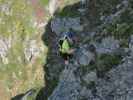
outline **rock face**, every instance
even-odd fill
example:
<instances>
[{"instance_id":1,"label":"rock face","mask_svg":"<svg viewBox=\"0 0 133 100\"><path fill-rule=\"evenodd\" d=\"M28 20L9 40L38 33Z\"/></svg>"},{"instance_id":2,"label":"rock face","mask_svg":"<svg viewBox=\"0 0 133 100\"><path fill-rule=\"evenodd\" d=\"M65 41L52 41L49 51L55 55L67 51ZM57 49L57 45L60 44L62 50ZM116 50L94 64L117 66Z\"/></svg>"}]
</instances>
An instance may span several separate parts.
<instances>
[{"instance_id":1,"label":"rock face","mask_svg":"<svg viewBox=\"0 0 133 100\"><path fill-rule=\"evenodd\" d=\"M36 96L36 93L37 91L33 89L30 89L30 90L23 94L19 94L21 95L16 96L10 100L34 100Z\"/></svg>"},{"instance_id":2,"label":"rock face","mask_svg":"<svg viewBox=\"0 0 133 100\"><path fill-rule=\"evenodd\" d=\"M10 40L2 38L0 40L0 56L2 60L2 61L4 64L8 64L8 60L7 56L8 52L11 47L11 38L8 39Z\"/></svg>"},{"instance_id":3,"label":"rock face","mask_svg":"<svg viewBox=\"0 0 133 100\"><path fill-rule=\"evenodd\" d=\"M32 40L25 43L27 44L24 51L25 57L27 60L28 61L30 62L32 59L40 55L41 51L41 46L40 48L37 44L37 41L36 40Z\"/></svg>"},{"instance_id":4,"label":"rock face","mask_svg":"<svg viewBox=\"0 0 133 100\"><path fill-rule=\"evenodd\" d=\"M80 25L80 18L58 18L54 19L51 23L51 27L53 32L54 32L58 35L60 35L61 32L64 32L69 31L70 27L71 28L76 31L82 31L83 29L82 25Z\"/></svg>"},{"instance_id":5,"label":"rock face","mask_svg":"<svg viewBox=\"0 0 133 100\"><path fill-rule=\"evenodd\" d=\"M78 30L73 27L81 27L80 22L82 21L76 18L57 18L53 19L51 23L51 27L52 31L56 33L59 37L61 32L68 31L70 27L71 28L75 29L79 34L79 38L86 40L88 39L88 41L78 43L79 47L77 48L73 58L69 65L64 67L59 75L59 79L57 83L58 83L54 89L52 93L48 98L48 100L132 100L133 96L132 94L133 92L133 58L133 37L131 33L127 36L123 37L122 32L122 31L118 29L118 23L120 21L127 23L129 22L123 18L122 15L126 10L129 6L129 2L128 0L124 0L116 4L111 4L118 9L117 10L116 12L112 11L109 15L103 16L101 15L100 17L103 22L97 27L98 29L94 30L95 35L88 34L93 32L89 32L84 30L85 27L82 28L84 29ZM100 28L104 26L105 28L107 32L108 28L111 27L110 32L111 30L110 34L102 31L99 35L99 29L101 32ZM98 77L98 68L105 69L101 72L105 75L102 77ZM117 28L110 26L115 23L117 27ZM91 42L92 45L93 43L94 48L89 47ZM86 24L88 22L84 21L82 23ZM97 41L97 38L100 38L100 41ZM117 60L118 61L120 62L116 64ZM81 16L85 17L85 14ZM107 25L108 27L106 27L103 25ZM126 52L122 51L120 50L125 50ZM122 44L125 43L126 41L126 44ZM109 60L111 61L106 61Z\"/></svg>"},{"instance_id":6,"label":"rock face","mask_svg":"<svg viewBox=\"0 0 133 100\"><path fill-rule=\"evenodd\" d=\"M116 51L116 50L120 48L120 42L119 41L114 39L114 37L108 37L103 39L102 39L101 43L96 43L96 50L99 54L108 53L106 54L111 53L112 53Z\"/></svg>"},{"instance_id":7,"label":"rock face","mask_svg":"<svg viewBox=\"0 0 133 100\"><path fill-rule=\"evenodd\" d=\"M54 91L52 95L50 96L48 100L78 100L79 96L79 91L81 88L81 87L78 81L75 77L72 71L72 70L69 69L68 71L67 69L63 71L61 75L59 83L57 87Z\"/></svg>"},{"instance_id":8,"label":"rock face","mask_svg":"<svg viewBox=\"0 0 133 100\"><path fill-rule=\"evenodd\" d=\"M12 13L10 9L11 8L10 5L11 7L11 2L6 3L8 4L0 5L0 11L6 14L7 15L12 15Z\"/></svg>"},{"instance_id":9,"label":"rock face","mask_svg":"<svg viewBox=\"0 0 133 100\"><path fill-rule=\"evenodd\" d=\"M131 52L132 57L133 55L133 34L130 38L129 47L129 48Z\"/></svg>"},{"instance_id":10,"label":"rock face","mask_svg":"<svg viewBox=\"0 0 133 100\"><path fill-rule=\"evenodd\" d=\"M83 77L84 83L86 82L87 84L83 86L82 84L81 86L81 78L78 78L74 76L73 68L69 70L65 69L60 75L60 79L58 85L55 89L52 94L49 98L48 100L83 100L81 99L90 100L132 100L133 96L132 94L133 92L133 84L132 86L133 80L132 67L133 65L132 60L133 58L127 58L123 64L118 65L118 67L113 69L106 74L109 77L104 79L98 79L95 72L91 72L84 76L80 76ZM91 86L92 89L88 89L87 86L89 86L90 82L94 82L95 83L94 86Z\"/></svg>"},{"instance_id":11,"label":"rock face","mask_svg":"<svg viewBox=\"0 0 133 100\"><path fill-rule=\"evenodd\" d=\"M133 96L133 95L131 95L133 91L132 88L133 87L132 84L133 80L132 82L132 76L133 76L132 72L132 68L133 64L131 59L127 59L124 63L120 65L115 69L111 70L108 74L109 78L110 76L109 80L98 80L96 84L97 84L96 86L97 90L97 94L101 97L102 97L103 100L111 99L112 100L112 99L115 100L132 100Z\"/></svg>"},{"instance_id":12,"label":"rock face","mask_svg":"<svg viewBox=\"0 0 133 100\"><path fill-rule=\"evenodd\" d=\"M92 72L88 73L86 76L85 74L84 80L88 85L90 82L94 82L98 79L97 78L96 72Z\"/></svg>"},{"instance_id":13,"label":"rock face","mask_svg":"<svg viewBox=\"0 0 133 100\"><path fill-rule=\"evenodd\" d=\"M58 8L59 6L58 2L59 4L59 0L50 0L49 3L49 11L52 16Z\"/></svg>"},{"instance_id":14,"label":"rock face","mask_svg":"<svg viewBox=\"0 0 133 100\"><path fill-rule=\"evenodd\" d=\"M85 47L88 45L85 45L80 48L78 50L76 54L76 58L80 65L86 66L90 64L91 61L95 61L95 54L91 52L90 52L88 47Z\"/></svg>"}]
</instances>

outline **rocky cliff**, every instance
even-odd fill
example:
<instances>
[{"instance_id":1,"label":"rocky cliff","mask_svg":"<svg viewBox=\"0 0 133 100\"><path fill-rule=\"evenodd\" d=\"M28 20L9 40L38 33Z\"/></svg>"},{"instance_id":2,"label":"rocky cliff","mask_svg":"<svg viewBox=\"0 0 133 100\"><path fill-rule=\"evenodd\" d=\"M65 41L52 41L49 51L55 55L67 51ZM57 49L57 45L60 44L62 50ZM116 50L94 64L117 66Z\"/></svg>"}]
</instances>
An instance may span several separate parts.
<instances>
[{"instance_id":1,"label":"rocky cliff","mask_svg":"<svg viewBox=\"0 0 133 100\"><path fill-rule=\"evenodd\" d=\"M61 12L57 13L47 26L50 31L47 35L47 33L43 36L49 35L54 42L51 45L49 38L45 38L44 41L47 41L51 51L50 56L47 60L46 68L48 73L46 74L46 78L48 83L47 88L47 94L44 90L44 98L50 100L132 100L133 96L132 95L133 91L132 90L133 85L132 84L132 71L133 61L132 50L132 46L133 22L132 14L133 6L133 2L130 0L117 0L119 1L111 0L112 1L104 0L88 0L85 4L81 3L77 3L66 7ZM54 43L56 43L62 33L69 30L71 27L75 32L79 40L75 47L76 49L73 59L70 60L70 64L67 66L63 64L61 58L58 57L57 51L58 50L54 48L58 46Z\"/></svg>"},{"instance_id":2,"label":"rocky cliff","mask_svg":"<svg viewBox=\"0 0 133 100\"><path fill-rule=\"evenodd\" d=\"M14 39L15 43L24 43L24 49L19 48L14 50L24 50L23 54L25 58L24 57L24 61L31 62L29 67L26 67L28 72L26 73L34 73L30 71L35 67L30 67L35 64L41 66L41 68L36 66L35 71L42 69L40 70L44 72L37 71L39 76L41 73L45 73L44 78L45 84L42 89L31 89L29 88L34 88L35 85L39 86L38 84L32 85L26 89L24 89L30 90L11 99L14 100L63 100L132 100L133 96L133 72L133 34L133 4L132 0L80 0L82 1L76 0L50 0L49 8L50 13L45 19L49 19L45 27L44 33L39 35L47 48L47 49L40 45L36 38L39 34L35 35L36 32L40 31L40 29L35 31L34 34L29 36L29 38L24 38L23 42L18 42L16 37L12 40L12 38L8 37L10 39L0 41L2 47L0 48L4 49L3 57L1 61L4 62L3 65L7 64L11 65L10 61L6 55L8 51L12 46L11 44ZM75 46L75 50L73 58L70 61L69 65L66 66L63 61L58 52L58 41L63 32L67 31L72 28L78 40ZM31 82L31 83L39 81L39 83L44 79L40 78L37 80L27 80ZM41 58L43 61L41 62L46 62L43 67L40 63ZM39 23L43 21L42 17L39 17ZM46 61L41 57L42 57L45 51L45 55ZM39 57L40 57L37 61L33 58ZM44 24L39 24L39 27L45 25ZM16 63L20 66L22 64ZM29 77L31 78L33 74ZM16 61L19 62L19 59ZM22 37L19 39L23 39ZM14 58L17 56L13 56Z\"/></svg>"}]
</instances>

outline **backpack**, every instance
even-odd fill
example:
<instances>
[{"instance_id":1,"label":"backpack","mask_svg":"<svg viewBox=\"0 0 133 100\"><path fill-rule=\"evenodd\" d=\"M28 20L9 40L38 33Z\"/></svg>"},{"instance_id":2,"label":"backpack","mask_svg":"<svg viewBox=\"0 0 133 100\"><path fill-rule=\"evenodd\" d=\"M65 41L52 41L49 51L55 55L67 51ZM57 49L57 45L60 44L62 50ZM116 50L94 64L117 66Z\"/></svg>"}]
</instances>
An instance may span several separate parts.
<instances>
[{"instance_id":1,"label":"backpack","mask_svg":"<svg viewBox=\"0 0 133 100\"><path fill-rule=\"evenodd\" d=\"M67 38L73 39L74 35L74 32L65 32L64 31L63 36L67 36Z\"/></svg>"},{"instance_id":2,"label":"backpack","mask_svg":"<svg viewBox=\"0 0 133 100\"><path fill-rule=\"evenodd\" d=\"M74 40L74 32L63 32L61 35L60 40L65 40L63 39L67 38L70 44L73 44Z\"/></svg>"}]
</instances>

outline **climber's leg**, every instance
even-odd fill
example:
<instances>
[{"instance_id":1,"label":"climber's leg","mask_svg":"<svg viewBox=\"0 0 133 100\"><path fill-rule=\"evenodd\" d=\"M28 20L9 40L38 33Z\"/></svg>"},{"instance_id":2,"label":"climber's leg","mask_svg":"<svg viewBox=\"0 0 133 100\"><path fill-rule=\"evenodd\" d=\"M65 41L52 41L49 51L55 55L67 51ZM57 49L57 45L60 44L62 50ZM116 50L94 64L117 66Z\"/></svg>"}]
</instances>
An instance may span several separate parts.
<instances>
[{"instance_id":1,"label":"climber's leg","mask_svg":"<svg viewBox=\"0 0 133 100\"><path fill-rule=\"evenodd\" d=\"M64 53L60 52L60 54L64 61L67 66L69 62L68 61L69 58L67 53Z\"/></svg>"}]
</instances>

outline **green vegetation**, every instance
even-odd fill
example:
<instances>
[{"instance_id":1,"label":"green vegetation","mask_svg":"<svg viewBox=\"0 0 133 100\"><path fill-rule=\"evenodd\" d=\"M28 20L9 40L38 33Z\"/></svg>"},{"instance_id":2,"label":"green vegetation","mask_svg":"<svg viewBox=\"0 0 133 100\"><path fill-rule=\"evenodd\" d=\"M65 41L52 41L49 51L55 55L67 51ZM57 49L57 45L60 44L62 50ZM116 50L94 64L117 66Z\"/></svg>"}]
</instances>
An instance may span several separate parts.
<instances>
[{"instance_id":1,"label":"green vegetation","mask_svg":"<svg viewBox=\"0 0 133 100\"><path fill-rule=\"evenodd\" d=\"M38 44L40 48L42 44L42 41L40 37L41 31L35 26L34 25L36 19L35 18L33 8L29 1L25 0L10 0L12 1L6 0L0 0L0 7L1 5L0 14L0 36L1 38L6 40L7 41L9 37L11 40L11 48L8 48L8 51L6 56L8 59L8 64L4 64L0 57L0 87L2 87L8 99L5 99L6 97L1 97L3 95L1 94L0 94L1 100L8 100L12 97L20 93L23 93L32 88L36 88L42 87L44 83L43 81L44 81L43 77L44 77L43 73L43 69L42 67L44 63L46 58L47 49L46 47L44 52L41 52L40 56L38 57L32 62L27 61L25 57L24 51L27 44L27 40L32 40L30 39L37 40L37 46ZM46 3L49 1L47 0L41 0ZM1 93L1 91L0 89L0 93Z\"/></svg>"},{"instance_id":2,"label":"green vegetation","mask_svg":"<svg viewBox=\"0 0 133 100\"><path fill-rule=\"evenodd\" d=\"M112 13L112 12L116 10L116 5L117 5L122 1L120 0L97 0L96 3L97 1L97 6L98 10L101 14L108 15Z\"/></svg>"},{"instance_id":3,"label":"green vegetation","mask_svg":"<svg viewBox=\"0 0 133 100\"><path fill-rule=\"evenodd\" d=\"M121 14L115 17L110 24L106 25L106 28L105 26L104 31L108 32L107 33L112 35L116 37L114 38L121 39L128 39L131 34L133 34L133 16L132 18L133 15L132 10L133 10L131 6L130 4L129 7L124 9L123 13L122 11Z\"/></svg>"},{"instance_id":4,"label":"green vegetation","mask_svg":"<svg viewBox=\"0 0 133 100\"><path fill-rule=\"evenodd\" d=\"M44 5L48 5L49 1L50 0L40 0L40 2Z\"/></svg>"},{"instance_id":5,"label":"green vegetation","mask_svg":"<svg viewBox=\"0 0 133 100\"><path fill-rule=\"evenodd\" d=\"M10 5L8 1L9 0L2 0L0 3L1 4L2 4L4 8L4 5L7 10L2 9L4 10L0 12L0 17L2 20L2 22L0 24L1 28L0 26L0 34L4 36L8 36L6 37L13 35L13 34L17 36L24 36L31 35L33 33L34 29L31 24L32 24L31 20L30 20L32 17L32 10L29 4L24 0L23 1L19 0L16 1L16 0L11 1Z\"/></svg>"},{"instance_id":6,"label":"green vegetation","mask_svg":"<svg viewBox=\"0 0 133 100\"><path fill-rule=\"evenodd\" d=\"M108 26L107 26L106 30L109 34L110 32L112 36L113 35L115 38L120 39L128 39L131 34L133 34L133 23L129 24L127 23L123 23L119 24L113 23L115 24L112 24Z\"/></svg>"},{"instance_id":7,"label":"green vegetation","mask_svg":"<svg viewBox=\"0 0 133 100\"><path fill-rule=\"evenodd\" d=\"M87 88L92 89L94 89L96 84L94 83L96 82L92 81L88 84Z\"/></svg>"},{"instance_id":8,"label":"green vegetation","mask_svg":"<svg viewBox=\"0 0 133 100\"><path fill-rule=\"evenodd\" d=\"M127 39L122 39L120 42L120 47L125 48L129 47L129 40Z\"/></svg>"},{"instance_id":9,"label":"green vegetation","mask_svg":"<svg viewBox=\"0 0 133 100\"><path fill-rule=\"evenodd\" d=\"M101 30L104 35L104 32L106 36L109 35L109 36L113 36L117 39L120 40L121 44L121 47L128 47L128 44L129 38L133 33L133 16L132 18L133 14L132 11L133 9L131 4L130 3L129 7L125 8L119 15L115 16L111 22L112 23L108 23L103 25L105 27Z\"/></svg>"},{"instance_id":10,"label":"green vegetation","mask_svg":"<svg viewBox=\"0 0 133 100\"><path fill-rule=\"evenodd\" d=\"M119 64L120 64L122 57L118 55L102 54L103 55L99 56L97 66L98 70L102 71L104 73L108 71L114 67L115 66Z\"/></svg>"},{"instance_id":11,"label":"green vegetation","mask_svg":"<svg viewBox=\"0 0 133 100\"><path fill-rule=\"evenodd\" d=\"M79 17L80 13L79 12L74 10L74 9L71 8L71 6L69 7L64 9L60 11L59 15L57 16L64 17Z\"/></svg>"}]
</instances>

